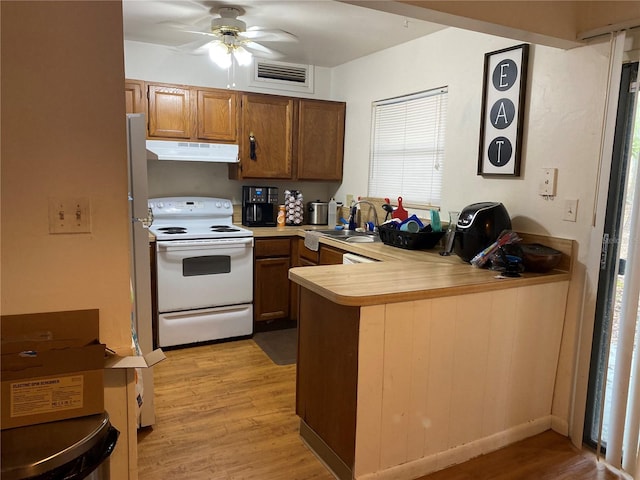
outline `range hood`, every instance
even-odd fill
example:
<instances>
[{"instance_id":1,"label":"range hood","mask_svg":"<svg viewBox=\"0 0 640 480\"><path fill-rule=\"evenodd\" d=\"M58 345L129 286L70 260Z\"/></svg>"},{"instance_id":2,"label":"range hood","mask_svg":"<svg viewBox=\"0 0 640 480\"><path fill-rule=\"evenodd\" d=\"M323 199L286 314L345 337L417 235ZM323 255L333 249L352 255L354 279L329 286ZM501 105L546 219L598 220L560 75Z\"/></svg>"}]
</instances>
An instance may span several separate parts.
<instances>
[{"instance_id":1,"label":"range hood","mask_svg":"<svg viewBox=\"0 0 640 480\"><path fill-rule=\"evenodd\" d=\"M225 163L238 163L238 154L239 150L238 145L189 142L178 141L148 140L146 141L147 159L154 160L170 160Z\"/></svg>"}]
</instances>

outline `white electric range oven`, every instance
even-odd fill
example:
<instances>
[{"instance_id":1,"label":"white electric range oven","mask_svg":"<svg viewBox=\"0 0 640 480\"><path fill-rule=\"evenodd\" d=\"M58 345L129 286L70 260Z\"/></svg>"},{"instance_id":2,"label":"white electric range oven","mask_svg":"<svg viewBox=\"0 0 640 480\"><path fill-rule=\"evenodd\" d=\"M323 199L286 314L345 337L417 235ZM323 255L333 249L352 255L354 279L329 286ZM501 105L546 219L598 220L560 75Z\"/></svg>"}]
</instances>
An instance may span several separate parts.
<instances>
[{"instance_id":1,"label":"white electric range oven","mask_svg":"<svg viewBox=\"0 0 640 480\"><path fill-rule=\"evenodd\" d=\"M153 215L153 223L149 229L156 237L158 311L157 328L158 347L167 347L251 335L253 328L253 232L232 224L233 207L230 200L208 197L167 197L150 199L149 206Z\"/></svg>"}]
</instances>

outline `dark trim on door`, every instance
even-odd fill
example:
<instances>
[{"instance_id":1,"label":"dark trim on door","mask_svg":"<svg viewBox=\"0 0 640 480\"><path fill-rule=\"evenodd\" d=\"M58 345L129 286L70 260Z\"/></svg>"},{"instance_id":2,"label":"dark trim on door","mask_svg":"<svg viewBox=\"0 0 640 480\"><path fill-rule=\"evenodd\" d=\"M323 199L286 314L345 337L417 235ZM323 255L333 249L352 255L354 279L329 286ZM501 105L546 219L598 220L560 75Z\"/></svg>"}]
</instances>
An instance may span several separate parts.
<instances>
[{"instance_id":1,"label":"dark trim on door","mask_svg":"<svg viewBox=\"0 0 640 480\"><path fill-rule=\"evenodd\" d=\"M613 147L612 160L601 252L599 276L588 388L583 438L584 443L593 447L597 447L600 425L601 407L604 390L605 372L609 351L609 337L613 300L615 294L618 269L617 260L619 253L619 238L621 230L625 188L630 152L632 146L636 96L635 85L638 75L638 62L623 65L621 79ZM603 451L607 445L601 446Z\"/></svg>"}]
</instances>

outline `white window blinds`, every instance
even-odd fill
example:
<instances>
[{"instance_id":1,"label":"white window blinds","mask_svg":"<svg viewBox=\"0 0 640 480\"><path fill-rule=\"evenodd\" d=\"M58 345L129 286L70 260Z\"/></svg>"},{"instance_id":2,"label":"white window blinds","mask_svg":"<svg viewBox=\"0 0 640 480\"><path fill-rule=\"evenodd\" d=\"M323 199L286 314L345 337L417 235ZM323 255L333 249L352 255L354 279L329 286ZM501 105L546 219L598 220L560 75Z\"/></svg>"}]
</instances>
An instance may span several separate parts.
<instances>
[{"instance_id":1,"label":"white window blinds","mask_svg":"<svg viewBox=\"0 0 640 480\"><path fill-rule=\"evenodd\" d=\"M445 133L447 110L447 88L443 87L406 96L374 102L372 116L372 137L368 193L369 197L392 198L402 196L405 202L416 203L437 206L441 205Z\"/></svg>"}]
</instances>

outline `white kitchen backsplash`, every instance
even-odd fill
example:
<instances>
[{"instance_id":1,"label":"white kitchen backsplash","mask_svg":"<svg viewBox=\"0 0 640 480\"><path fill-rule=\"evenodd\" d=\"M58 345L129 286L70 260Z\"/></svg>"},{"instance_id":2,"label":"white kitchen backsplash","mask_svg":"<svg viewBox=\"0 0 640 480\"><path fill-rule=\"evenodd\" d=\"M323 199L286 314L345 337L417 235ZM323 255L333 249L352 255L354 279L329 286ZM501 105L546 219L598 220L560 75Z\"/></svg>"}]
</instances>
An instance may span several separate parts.
<instances>
[{"instance_id":1,"label":"white kitchen backsplash","mask_svg":"<svg viewBox=\"0 0 640 480\"><path fill-rule=\"evenodd\" d=\"M279 203L283 202L285 190L299 190L303 194L304 202L320 200L328 202L339 186L337 182L299 182L263 179L238 181L228 179L228 166L224 164L197 162L163 161L148 161L149 197L184 196L210 196L229 199L235 204L241 204L242 185L273 186L279 188Z\"/></svg>"}]
</instances>

